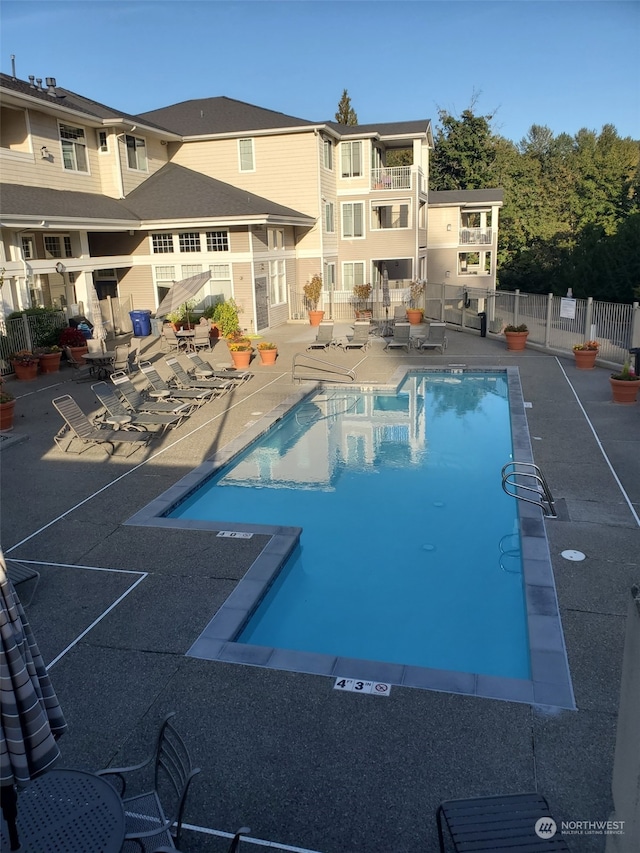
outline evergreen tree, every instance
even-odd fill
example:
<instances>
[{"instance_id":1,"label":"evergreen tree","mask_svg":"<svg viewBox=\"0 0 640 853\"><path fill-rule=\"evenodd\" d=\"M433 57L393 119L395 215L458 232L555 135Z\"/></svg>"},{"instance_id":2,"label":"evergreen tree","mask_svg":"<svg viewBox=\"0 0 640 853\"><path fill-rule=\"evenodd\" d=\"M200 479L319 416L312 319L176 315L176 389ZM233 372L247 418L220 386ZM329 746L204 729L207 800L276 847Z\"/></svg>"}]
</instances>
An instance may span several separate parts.
<instances>
[{"instance_id":1,"label":"evergreen tree","mask_svg":"<svg viewBox=\"0 0 640 853\"><path fill-rule=\"evenodd\" d=\"M335 115L335 120L342 125L353 126L358 125L358 120L357 115L351 105L351 100L346 89L344 89L342 96L338 105L338 109Z\"/></svg>"},{"instance_id":2,"label":"evergreen tree","mask_svg":"<svg viewBox=\"0 0 640 853\"><path fill-rule=\"evenodd\" d=\"M456 118L444 110L439 110L439 119L440 125L436 132L430 170L430 188L434 190L468 190L492 187L493 165L495 157L492 132L489 123L493 116L475 116L471 107L463 111L460 118Z\"/></svg>"}]
</instances>

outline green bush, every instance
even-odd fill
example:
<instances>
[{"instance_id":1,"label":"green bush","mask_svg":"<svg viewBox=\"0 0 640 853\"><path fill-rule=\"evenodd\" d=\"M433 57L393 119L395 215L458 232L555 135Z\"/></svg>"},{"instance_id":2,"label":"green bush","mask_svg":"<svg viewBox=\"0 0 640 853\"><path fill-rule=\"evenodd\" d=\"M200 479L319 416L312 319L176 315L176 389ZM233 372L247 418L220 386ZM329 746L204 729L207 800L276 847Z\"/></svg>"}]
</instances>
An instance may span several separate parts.
<instances>
[{"instance_id":1,"label":"green bush","mask_svg":"<svg viewBox=\"0 0 640 853\"><path fill-rule=\"evenodd\" d=\"M233 298L222 302L215 304L212 320L221 331L223 338L240 330L239 321L239 310Z\"/></svg>"}]
</instances>

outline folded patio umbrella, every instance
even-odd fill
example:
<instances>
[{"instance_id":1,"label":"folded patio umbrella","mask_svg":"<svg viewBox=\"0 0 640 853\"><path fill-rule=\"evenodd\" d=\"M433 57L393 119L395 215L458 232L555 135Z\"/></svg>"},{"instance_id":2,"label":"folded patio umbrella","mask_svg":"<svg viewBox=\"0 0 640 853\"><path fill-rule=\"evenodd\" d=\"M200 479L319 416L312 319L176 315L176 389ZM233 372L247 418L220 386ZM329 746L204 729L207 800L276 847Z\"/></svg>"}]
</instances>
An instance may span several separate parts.
<instances>
[{"instance_id":1,"label":"folded patio umbrella","mask_svg":"<svg viewBox=\"0 0 640 853\"><path fill-rule=\"evenodd\" d=\"M45 665L17 594L7 575L4 557L0 549L0 792L2 796L2 811L8 826L12 851L19 848L16 824L16 786L23 786L52 766L59 756L56 739L66 731L67 726Z\"/></svg>"},{"instance_id":2,"label":"folded patio umbrella","mask_svg":"<svg viewBox=\"0 0 640 853\"><path fill-rule=\"evenodd\" d=\"M382 287L382 304L385 309L387 323L388 321L388 310L391 304L390 297L388 272L386 267L383 272Z\"/></svg>"},{"instance_id":3,"label":"folded patio umbrella","mask_svg":"<svg viewBox=\"0 0 640 853\"><path fill-rule=\"evenodd\" d=\"M160 317L177 310L195 296L209 279L211 275L210 270L173 283L169 291L160 304L155 313L155 317Z\"/></svg>"},{"instance_id":4,"label":"folded patio umbrella","mask_svg":"<svg viewBox=\"0 0 640 853\"><path fill-rule=\"evenodd\" d=\"M105 348L104 343L107 336L107 330L104 324L98 296L94 286L90 284L88 289L89 305L93 326L92 335L93 339L99 340L103 353Z\"/></svg>"}]
</instances>

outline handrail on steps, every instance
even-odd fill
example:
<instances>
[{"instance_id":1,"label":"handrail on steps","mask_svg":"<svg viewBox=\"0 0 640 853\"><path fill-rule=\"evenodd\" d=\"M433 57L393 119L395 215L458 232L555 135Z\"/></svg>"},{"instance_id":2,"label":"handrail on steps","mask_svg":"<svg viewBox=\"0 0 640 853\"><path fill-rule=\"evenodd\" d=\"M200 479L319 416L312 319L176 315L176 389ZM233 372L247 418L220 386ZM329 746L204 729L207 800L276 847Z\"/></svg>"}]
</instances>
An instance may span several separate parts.
<instances>
[{"instance_id":1,"label":"handrail on steps","mask_svg":"<svg viewBox=\"0 0 640 853\"><path fill-rule=\"evenodd\" d=\"M357 378L355 371L327 361L310 356L305 353L296 353L293 358L292 363L292 377L294 381L327 379L327 374L334 374L334 378L328 380L334 382L342 382L353 381ZM300 373L304 370L311 372L317 375L307 375L307 373Z\"/></svg>"},{"instance_id":2,"label":"handrail on steps","mask_svg":"<svg viewBox=\"0 0 640 853\"><path fill-rule=\"evenodd\" d=\"M502 482L502 487L505 493L517 499L539 506L543 510L544 518L557 518L557 514L553 496L546 480L539 467L533 463L511 461L504 465L501 472ZM524 492L535 494L535 499L525 496ZM527 482L534 485L526 485Z\"/></svg>"}]
</instances>

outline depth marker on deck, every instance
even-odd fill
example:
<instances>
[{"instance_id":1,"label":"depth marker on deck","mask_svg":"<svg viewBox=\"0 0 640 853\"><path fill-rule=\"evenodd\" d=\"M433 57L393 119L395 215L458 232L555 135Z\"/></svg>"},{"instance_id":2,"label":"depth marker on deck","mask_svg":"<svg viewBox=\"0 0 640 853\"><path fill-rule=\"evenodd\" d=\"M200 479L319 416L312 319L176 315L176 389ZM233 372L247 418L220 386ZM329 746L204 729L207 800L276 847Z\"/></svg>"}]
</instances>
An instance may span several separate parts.
<instances>
[{"instance_id":1,"label":"depth marker on deck","mask_svg":"<svg viewBox=\"0 0 640 853\"><path fill-rule=\"evenodd\" d=\"M366 680L360 680L338 677L334 684L334 689L336 689L348 692L353 692L378 695L381 696L390 696L391 684Z\"/></svg>"}]
</instances>

